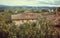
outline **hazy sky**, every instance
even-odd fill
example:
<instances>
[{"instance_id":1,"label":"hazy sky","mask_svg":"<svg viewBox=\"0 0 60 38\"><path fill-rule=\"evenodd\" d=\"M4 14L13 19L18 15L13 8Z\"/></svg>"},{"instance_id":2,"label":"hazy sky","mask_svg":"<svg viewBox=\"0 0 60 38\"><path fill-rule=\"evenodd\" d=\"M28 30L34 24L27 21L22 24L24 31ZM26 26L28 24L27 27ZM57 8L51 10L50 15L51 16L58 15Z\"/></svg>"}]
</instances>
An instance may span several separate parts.
<instances>
[{"instance_id":1,"label":"hazy sky","mask_svg":"<svg viewBox=\"0 0 60 38\"><path fill-rule=\"evenodd\" d=\"M52 5L53 6L60 5L60 0L0 0L0 5L3 5L1 4L5 5L18 6L45 6L48 5L46 6Z\"/></svg>"}]
</instances>

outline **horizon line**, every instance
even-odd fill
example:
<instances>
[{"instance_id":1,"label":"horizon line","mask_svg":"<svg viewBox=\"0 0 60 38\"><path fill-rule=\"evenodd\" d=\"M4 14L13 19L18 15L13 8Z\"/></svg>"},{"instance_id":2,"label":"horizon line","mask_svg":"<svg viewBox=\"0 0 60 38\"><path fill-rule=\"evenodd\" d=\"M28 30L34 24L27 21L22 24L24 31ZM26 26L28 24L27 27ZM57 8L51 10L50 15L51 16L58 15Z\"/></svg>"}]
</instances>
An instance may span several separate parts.
<instances>
[{"instance_id":1,"label":"horizon line","mask_svg":"<svg viewBox=\"0 0 60 38\"><path fill-rule=\"evenodd\" d=\"M4 4L0 4L0 5L11 6L43 6L54 7L60 7L60 5L10 5Z\"/></svg>"}]
</instances>

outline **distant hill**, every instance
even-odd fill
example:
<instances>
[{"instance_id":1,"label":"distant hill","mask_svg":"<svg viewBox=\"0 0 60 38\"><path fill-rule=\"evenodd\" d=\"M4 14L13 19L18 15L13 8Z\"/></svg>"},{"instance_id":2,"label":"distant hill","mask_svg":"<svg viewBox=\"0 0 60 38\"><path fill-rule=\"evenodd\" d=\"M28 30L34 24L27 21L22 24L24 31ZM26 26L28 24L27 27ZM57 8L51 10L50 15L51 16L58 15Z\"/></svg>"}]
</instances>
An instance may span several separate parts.
<instances>
[{"instance_id":1,"label":"distant hill","mask_svg":"<svg viewBox=\"0 0 60 38\"><path fill-rule=\"evenodd\" d=\"M11 6L4 5L0 5L0 8L6 8Z\"/></svg>"},{"instance_id":2,"label":"distant hill","mask_svg":"<svg viewBox=\"0 0 60 38\"><path fill-rule=\"evenodd\" d=\"M44 8L48 9L46 8L53 9L57 7L53 7L45 6L12 6L4 5L0 5L0 8Z\"/></svg>"}]
</instances>

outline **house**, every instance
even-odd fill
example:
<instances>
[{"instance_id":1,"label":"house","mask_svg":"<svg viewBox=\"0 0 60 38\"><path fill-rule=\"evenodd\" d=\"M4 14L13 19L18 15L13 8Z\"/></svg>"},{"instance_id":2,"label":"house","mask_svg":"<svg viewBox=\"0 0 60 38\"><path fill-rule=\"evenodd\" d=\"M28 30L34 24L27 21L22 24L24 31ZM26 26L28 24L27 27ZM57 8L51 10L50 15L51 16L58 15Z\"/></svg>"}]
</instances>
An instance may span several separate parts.
<instances>
[{"instance_id":1,"label":"house","mask_svg":"<svg viewBox=\"0 0 60 38\"><path fill-rule=\"evenodd\" d=\"M59 15L60 15L60 7L56 8L56 14Z\"/></svg>"},{"instance_id":2,"label":"house","mask_svg":"<svg viewBox=\"0 0 60 38\"><path fill-rule=\"evenodd\" d=\"M25 23L26 22L30 23L28 22L36 22L37 19L40 14L38 13L19 13L21 14L17 14L11 15L12 22L16 24L14 25L19 25Z\"/></svg>"}]
</instances>

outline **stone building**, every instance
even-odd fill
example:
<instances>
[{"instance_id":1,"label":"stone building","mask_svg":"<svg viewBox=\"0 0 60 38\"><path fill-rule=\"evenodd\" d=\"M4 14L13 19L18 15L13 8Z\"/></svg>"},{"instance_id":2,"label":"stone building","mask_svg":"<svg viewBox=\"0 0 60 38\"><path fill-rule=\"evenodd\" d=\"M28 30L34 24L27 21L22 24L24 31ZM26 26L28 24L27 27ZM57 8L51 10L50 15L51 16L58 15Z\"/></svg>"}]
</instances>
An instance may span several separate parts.
<instances>
[{"instance_id":1,"label":"stone building","mask_svg":"<svg viewBox=\"0 0 60 38\"><path fill-rule=\"evenodd\" d=\"M36 22L37 19L40 14L38 13L19 13L21 14L17 14L11 15L12 22L16 24L14 25L19 25L25 23L26 22L30 23L28 22Z\"/></svg>"},{"instance_id":2,"label":"stone building","mask_svg":"<svg viewBox=\"0 0 60 38\"><path fill-rule=\"evenodd\" d=\"M60 15L60 7L56 8L56 14L59 15Z\"/></svg>"}]
</instances>

